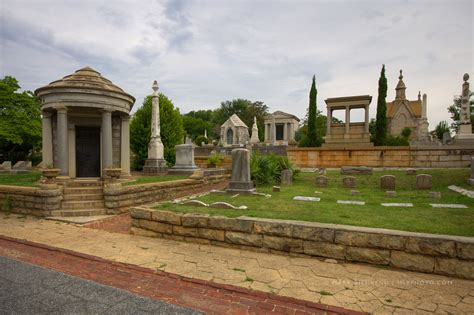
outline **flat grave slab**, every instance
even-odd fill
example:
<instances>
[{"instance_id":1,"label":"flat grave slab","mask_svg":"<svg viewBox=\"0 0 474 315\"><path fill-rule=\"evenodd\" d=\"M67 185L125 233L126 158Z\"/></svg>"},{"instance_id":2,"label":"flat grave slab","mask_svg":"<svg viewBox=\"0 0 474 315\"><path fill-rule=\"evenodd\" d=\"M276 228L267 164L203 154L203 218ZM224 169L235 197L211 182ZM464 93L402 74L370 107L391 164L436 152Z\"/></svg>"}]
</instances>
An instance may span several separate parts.
<instances>
[{"instance_id":1,"label":"flat grave slab","mask_svg":"<svg viewBox=\"0 0 474 315\"><path fill-rule=\"evenodd\" d=\"M293 200L300 201L314 201L319 202L320 200L320 198L316 197L297 196L296 195L293 199Z\"/></svg>"},{"instance_id":2,"label":"flat grave slab","mask_svg":"<svg viewBox=\"0 0 474 315\"><path fill-rule=\"evenodd\" d=\"M365 202L364 201L360 201L344 200L337 200L338 205L339 204L343 204L360 205L365 205Z\"/></svg>"},{"instance_id":3,"label":"flat grave slab","mask_svg":"<svg viewBox=\"0 0 474 315\"><path fill-rule=\"evenodd\" d=\"M382 206L389 207L413 207L413 204L411 203L381 203Z\"/></svg>"},{"instance_id":4,"label":"flat grave slab","mask_svg":"<svg viewBox=\"0 0 474 315\"><path fill-rule=\"evenodd\" d=\"M429 204L434 208L468 208L468 206L463 204Z\"/></svg>"}]
</instances>

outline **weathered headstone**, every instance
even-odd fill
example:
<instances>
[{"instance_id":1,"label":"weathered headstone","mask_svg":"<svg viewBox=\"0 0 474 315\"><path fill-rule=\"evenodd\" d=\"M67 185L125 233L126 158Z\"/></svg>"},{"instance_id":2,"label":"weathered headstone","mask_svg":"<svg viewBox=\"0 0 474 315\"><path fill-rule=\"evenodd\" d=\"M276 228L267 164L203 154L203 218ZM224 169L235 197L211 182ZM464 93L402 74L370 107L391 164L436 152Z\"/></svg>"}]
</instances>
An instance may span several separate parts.
<instances>
[{"instance_id":1,"label":"weathered headstone","mask_svg":"<svg viewBox=\"0 0 474 315\"><path fill-rule=\"evenodd\" d=\"M293 171L289 169L284 169L286 170L282 170L281 177L281 185L285 185L288 186L292 185L293 173Z\"/></svg>"},{"instance_id":2,"label":"weathered headstone","mask_svg":"<svg viewBox=\"0 0 474 315\"><path fill-rule=\"evenodd\" d=\"M416 175L417 172L416 169L411 168L406 170L406 175Z\"/></svg>"},{"instance_id":3,"label":"weathered headstone","mask_svg":"<svg viewBox=\"0 0 474 315\"><path fill-rule=\"evenodd\" d=\"M365 202L363 201L344 200L337 200L338 205L339 204L343 204L358 205L365 205Z\"/></svg>"},{"instance_id":4,"label":"weathered headstone","mask_svg":"<svg viewBox=\"0 0 474 315\"><path fill-rule=\"evenodd\" d=\"M255 190L250 174L250 151L246 149L238 148L232 151L232 173L231 178L228 189L226 191L233 194L237 193L242 194L252 194Z\"/></svg>"},{"instance_id":5,"label":"weathered headstone","mask_svg":"<svg viewBox=\"0 0 474 315\"><path fill-rule=\"evenodd\" d=\"M346 176L342 178L343 187L348 188L355 188L356 186L356 178L352 176Z\"/></svg>"},{"instance_id":6,"label":"weathered headstone","mask_svg":"<svg viewBox=\"0 0 474 315\"><path fill-rule=\"evenodd\" d=\"M273 187L272 191L275 192L280 192L281 190L280 186L273 186Z\"/></svg>"},{"instance_id":7,"label":"weathered headstone","mask_svg":"<svg viewBox=\"0 0 474 315\"><path fill-rule=\"evenodd\" d=\"M12 161L4 161L0 166L0 171L9 172L10 172L12 167L11 162Z\"/></svg>"},{"instance_id":8,"label":"weathered headstone","mask_svg":"<svg viewBox=\"0 0 474 315\"><path fill-rule=\"evenodd\" d=\"M314 201L319 202L320 200L320 198L316 197L299 196L295 196L293 199L293 200L298 201Z\"/></svg>"},{"instance_id":9,"label":"weathered headstone","mask_svg":"<svg viewBox=\"0 0 474 315\"><path fill-rule=\"evenodd\" d=\"M329 180L327 176L321 175L319 176L317 176L315 180L315 183L317 187L326 187L328 186L328 182Z\"/></svg>"},{"instance_id":10,"label":"weathered headstone","mask_svg":"<svg viewBox=\"0 0 474 315\"><path fill-rule=\"evenodd\" d=\"M341 167L341 174L346 175L371 175L372 173L372 168L364 166L345 166Z\"/></svg>"},{"instance_id":11,"label":"weathered headstone","mask_svg":"<svg viewBox=\"0 0 474 315\"><path fill-rule=\"evenodd\" d=\"M189 175L194 173L194 171L198 169L194 162L194 146L191 144L181 144L175 146L176 154L176 163L169 171L170 174L182 174Z\"/></svg>"},{"instance_id":12,"label":"weathered headstone","mask_svg":"<svg viewBox=\"0 0 474 315\"><path fill-rule=\"evenodd\" d=\"M422 190L431 189L432 187L432 176L427 174L420 174L416 176L416 188Z\"/></svg>"},{"instance_id":13,"label":"weathered headstone","mask_svg":"<svg viewBox=\"0 0 474 315\"><path fill-rule=\"evenodd\" d=\"M32 166L32 165L31 161L18 161L12 168L13 171L20 172L25 172L29 170Z\"/></svg>"},{"instance_id":14,"label":"weathered headstone","mask_svg":"<svg viewBox=\"0 0 474 315\"><path fill-rule=\"evenodd\" d=\"M321 175L326 175L327 173L327 172L326 168L319 168L318 172L320 176Z\"/></svg>"},{"instance_id":15,"label":"weathered headstone","mask_svg":"<svg viewBox=\"0 0 474 315\"><path fill-rule=\"evenodd\" d=\"M413 204L411 203L381 203L382 206L389 207L413 207Z\"/></svg>"},{"instance_id":16,"label":"weathered headstone","mask_svg":"<svg viewBox=\"0 0 474 315\"><path fill-rule=\"evenodd\" d=\"M396 191L392 191L388 190L390 191L386 191L386 196L391 197L395 197L396 195Z\"/></svg>"},{"instance_id":17,"label":"weathered headstone","mask_svg":"<svg viewBox=\"0 0 474 315\"><path fill-rule=\"evenodd\" d=\"M394 190L395 188L396 177L392 175L385 175L380 177L380 187L381 189L385 189Z\"/></svg>"},{"instance_id":18,"label":"weathered headstone","mask_svg":"<svg viewBox=\"0 0 474 315\"><path fill-rule=\"evenodd\" d=\"M440 199L441 197L441 192L432 191L430 192L429 193L430 198Z\"/></svg>"}]
</instances>

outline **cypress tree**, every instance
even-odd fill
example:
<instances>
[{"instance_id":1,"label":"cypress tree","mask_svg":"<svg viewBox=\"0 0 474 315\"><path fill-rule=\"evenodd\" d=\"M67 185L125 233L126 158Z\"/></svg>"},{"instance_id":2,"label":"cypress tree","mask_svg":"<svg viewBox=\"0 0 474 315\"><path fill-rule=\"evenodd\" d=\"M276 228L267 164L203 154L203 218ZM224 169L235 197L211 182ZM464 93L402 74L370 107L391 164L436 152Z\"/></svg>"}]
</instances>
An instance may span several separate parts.
<instances>
[{"instance_id":1,"label":"cypress tree","mask_svg":"<svg viewBox=\"0 0 474 315\"><path fill-rule=\"evenodd\" d=\"M387 90L387 80L385 76L385 65L383 65L378 83L378 93L377 108L376 121L374 143L379 146L384 145L387 134L387 118L386 114L387 108L386 102Z\"/></svg>"},{"instance_id":2,"label":"cypress tree","mask_svg":"<svg viewBox=\"0 0 474 315\"><path fill-rule=\"evenodd\" d=\"M317 94L316 86L315 81L315 76L313 76L311 89L310 92L309 99L308 122L308 126L307 137L308 143L306 144L310 147L314 147L318 145L318 138L316 126L317 106L316 102Z\"/></svg>"}]
</instances>

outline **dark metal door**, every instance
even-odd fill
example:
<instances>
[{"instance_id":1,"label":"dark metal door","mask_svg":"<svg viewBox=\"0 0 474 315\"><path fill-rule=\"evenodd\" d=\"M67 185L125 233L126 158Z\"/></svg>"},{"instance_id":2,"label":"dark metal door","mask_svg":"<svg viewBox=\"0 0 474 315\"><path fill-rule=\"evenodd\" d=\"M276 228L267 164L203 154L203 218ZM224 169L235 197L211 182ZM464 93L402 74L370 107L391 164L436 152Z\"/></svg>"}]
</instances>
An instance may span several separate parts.
<instances>
[{"instance_id":1,"label":"dark metal door","mask_svg":"<svg viewBox=\"0 0 474 315\"><path fill-rule=\"evenodd\" d=\"M82 127L76 126L75 130L76 132L76 177L100 177L100 128L96 127Z\"/></svg>"}]
</instances>

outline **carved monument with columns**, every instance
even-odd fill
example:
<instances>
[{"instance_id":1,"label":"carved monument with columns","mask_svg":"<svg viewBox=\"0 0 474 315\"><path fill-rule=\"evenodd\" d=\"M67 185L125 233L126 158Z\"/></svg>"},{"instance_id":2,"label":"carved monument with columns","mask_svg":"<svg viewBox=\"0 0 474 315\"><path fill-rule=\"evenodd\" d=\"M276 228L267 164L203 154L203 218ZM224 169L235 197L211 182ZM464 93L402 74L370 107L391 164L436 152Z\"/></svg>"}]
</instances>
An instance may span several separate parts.
<instances>
[{"instance_id":1,"label":"carved monument with columns","mask_svg":"<svg viewBox=\"0 0 474 315\"><path fill-rule=\"evenodd\" d=\"M367 95L362 95L360 96L353 96L333 98L329 98L325 100L327 107L327 128L325 142L322 147L338 147L342 148L349 147L366 147L373 146L373 142L370 142L369 123L369 106L373 96ZM358 109L361 108L365 110L365 115L364 122L355 122L351 123L350 118L350 113L351 109ZM335 110L345 110L345 122L341 124L332 122L333 112Z\"/></svg>"},{"instance_id":2,"label":"carved monument with columns","mask_svg":"<svg viewBox=\"0 0 474 315\"><path fill-rule=\"evenodd\" d=\"M135 101L134 97L126 93L91 67L85 67L68 76L37 89L34 93L41 99L42 115L42 145L43 163L45 167L53 166L60 169L60 176L74 178L86 177L91 178L103 177L105 168L121 168L122 177L130 177L130 163L129 114Z\"/></svg>"},{"instance_id":3,"label":"carved monument with columns","mask_svg":"<svg viewBox=\"0 0 474 315\"><path fill-rule=\"evenodd\" d=\"M148 147L148 157L146 161L143 169L144 173L149 174L160 174L167 173L168 170L166 162L164 159L164 149L163 144L161 140L160 129L160 119L159 104L158 85L156 79L152 86L153 91L152 96L152 106L151 129L151 136L150 141Z\"/></svg>"}]
</instances>

